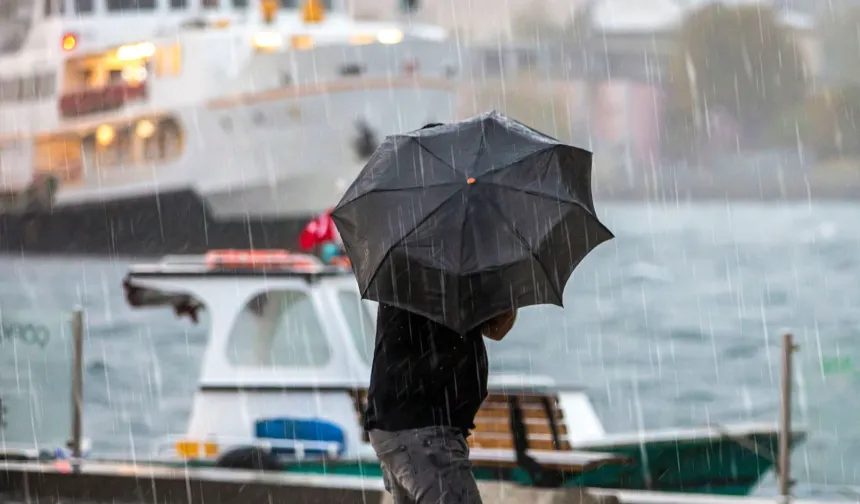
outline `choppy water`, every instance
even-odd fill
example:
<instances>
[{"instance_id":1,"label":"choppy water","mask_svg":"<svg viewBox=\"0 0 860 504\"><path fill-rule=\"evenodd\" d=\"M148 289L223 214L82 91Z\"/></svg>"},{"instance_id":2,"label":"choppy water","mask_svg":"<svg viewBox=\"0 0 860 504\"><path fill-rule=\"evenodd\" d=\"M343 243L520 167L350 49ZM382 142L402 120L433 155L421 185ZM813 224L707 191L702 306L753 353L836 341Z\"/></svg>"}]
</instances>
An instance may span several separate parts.
<instances>
[{"instance_id":1,"label":"choppy water","mask_svg":"<svg viewBox=\"0 0 860 504\"><path fill-rule=\"evenodd\" d=\"M548 374L560 382L587 384L608 431L777 419L781 333L790 329L799 341L795 419L810 428L810 441L795 451L794 472L801 494L837 495L860 482L860 399L856 374L828 375L821 370L820 358L840 354L860 361L860 206L762 206L733 204L701 206L601 206L601 214L618 239L603 245L579 267L565 293L566 309L542 308L526 309L507 341L490 348L493 368ZM86 429L98 452L147 454L149 441L160 435L183 432L205 339L205 329L175 320L168 310L132 311L125 306L120 283L128 263L87 260L14 258L0 260L0 306L4 310L46 308L67 310L80 303L87 309L90 338L87 342ZM760 489L761 494L775 491L772 477Z\"/></svg>"}]
</instances>

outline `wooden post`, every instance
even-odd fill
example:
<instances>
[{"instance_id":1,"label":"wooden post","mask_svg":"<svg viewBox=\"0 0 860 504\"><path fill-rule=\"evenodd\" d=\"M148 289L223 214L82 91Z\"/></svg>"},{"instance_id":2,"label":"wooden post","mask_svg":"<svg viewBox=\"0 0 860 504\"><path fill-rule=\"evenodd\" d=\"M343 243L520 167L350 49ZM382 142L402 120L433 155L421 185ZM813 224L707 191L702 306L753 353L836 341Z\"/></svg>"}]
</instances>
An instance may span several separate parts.
<instances>
[{"instance_id":1,"label":"wooden post","mask_svg":"<svg viewBox=\"0 0 860 504\"><path fill-rule=\"evenodd\" d=\"M792 388L792 367L793 353L796 348L791 334L784 334L783 339L783 354L781 374L781 394L780 419L778 475L780 495L786 500L790 498L791 486L791 478L790 463L792 428L791 423Z\"/></svg>"},{"instance_id":2,"label":"wooden post","mask_svg":"<svg viewBox=\"0 0 860 504\"><path fill-rule=\"evenodd\" d=\"M82 309L77 309L73 312L72 327L74 347L72 386L73 407L71 448L72 454L72 464L75 471L79 470L80 459L82 458L82 420L83 398L83 349L84 317Z\"/></svg>"}]
</instances>

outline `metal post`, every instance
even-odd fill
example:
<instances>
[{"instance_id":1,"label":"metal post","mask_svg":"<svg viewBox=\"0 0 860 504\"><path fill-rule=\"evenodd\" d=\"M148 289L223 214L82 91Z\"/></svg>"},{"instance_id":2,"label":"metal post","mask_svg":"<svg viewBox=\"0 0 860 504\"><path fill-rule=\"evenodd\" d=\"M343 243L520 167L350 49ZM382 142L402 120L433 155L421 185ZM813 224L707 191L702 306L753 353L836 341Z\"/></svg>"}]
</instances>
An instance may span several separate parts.
<instances>
[{"instance_id":1,"label":"metal post","mask_svg":"<svg viewBox=\"0 0 860 504\"><path fill-rule=\"evenodd\" d=\"M73 407L71 448L72 452L72 463L75 470L79 470L79 464L82 457L82 420L83 398L83 327L84 317L82 309L76 309L73 314L72 325L74 348L72 386Z\"/></svg>"},{"instance_id":2,"label":"metal post","mask_svg":"<svg viewBox=\"0 0 860 504\"><path fill-rule=\"evenodd\" d=\"M780 417L779 450L779 483L780 495L786 500L790 498L791 484L790 460L792 431L791 424L792 384L792 367L793 353L796 349L792 334L784 334L783 339L783 356L781 374L781 394Z\"/></svg>"}]
</instances>

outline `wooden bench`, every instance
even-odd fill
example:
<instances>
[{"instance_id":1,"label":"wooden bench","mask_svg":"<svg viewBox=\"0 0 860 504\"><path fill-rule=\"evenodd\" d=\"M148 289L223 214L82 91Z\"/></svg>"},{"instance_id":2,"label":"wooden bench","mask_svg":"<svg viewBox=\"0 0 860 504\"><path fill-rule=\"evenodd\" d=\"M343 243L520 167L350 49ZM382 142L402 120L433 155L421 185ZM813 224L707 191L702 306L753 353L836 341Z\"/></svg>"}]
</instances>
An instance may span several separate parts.
<instances>
[{"instance_id":1,"label":"wooden bench","mask_svg":"<svg viewBox=\"0 0 860 504\"><path fill-rule=\"evenodd\" d=\"M534 479L544 481L546 485L560 484L567 476L592 470L606 464L621 464L629 462L627 458L615 454L573 451L568 438L567 428L557 395L554 391L519 390L515 391L492 391L485 400L475 419L475 427L467 441L470 446L470 457L475 467L505 470L520 468L528 472ZM359 420L363 424L363 412L366 407L366 390L358 390L352 394ZM521 426L515 429L512 424L515 419Z\"/></svg>"},{"instance_id":2,"label":"wooden bench","mask_svg":"<svg viewBox=\"0 0 860 504\"><path fill-rule=\"evenodd\" d=\"M522 419L526 432L529 450L557 450L570 451L571 446L567 437L567 427L556 395L531 392L503 393L495 392L489 394L478 413L475 420L476 427L468 440L471 448L515 450L512 425L511 424L511 400L515 400L522 414Z\"/></svg>"}]
</instances>

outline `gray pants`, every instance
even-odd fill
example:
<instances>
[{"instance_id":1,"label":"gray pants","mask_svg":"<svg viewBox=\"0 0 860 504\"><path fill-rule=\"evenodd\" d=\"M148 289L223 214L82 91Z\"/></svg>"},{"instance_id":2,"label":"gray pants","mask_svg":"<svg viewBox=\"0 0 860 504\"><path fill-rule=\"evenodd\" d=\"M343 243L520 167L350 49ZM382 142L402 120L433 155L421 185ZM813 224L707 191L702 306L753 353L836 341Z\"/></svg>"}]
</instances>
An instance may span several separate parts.
<instances>
[{"instance_id":1,"label":"gray pants","mask_svg":"<svg viewBox=\"0 0 860 504\"><path fill-rule=\"evenodd\" d=\"M392 432L373 430L369 432L370 441L380 460L386 490L391 493L394 504L482 504L469 457L469 447L462 433L456 429L440 427L423 428Z\"/></svg>"}]
</instances>

